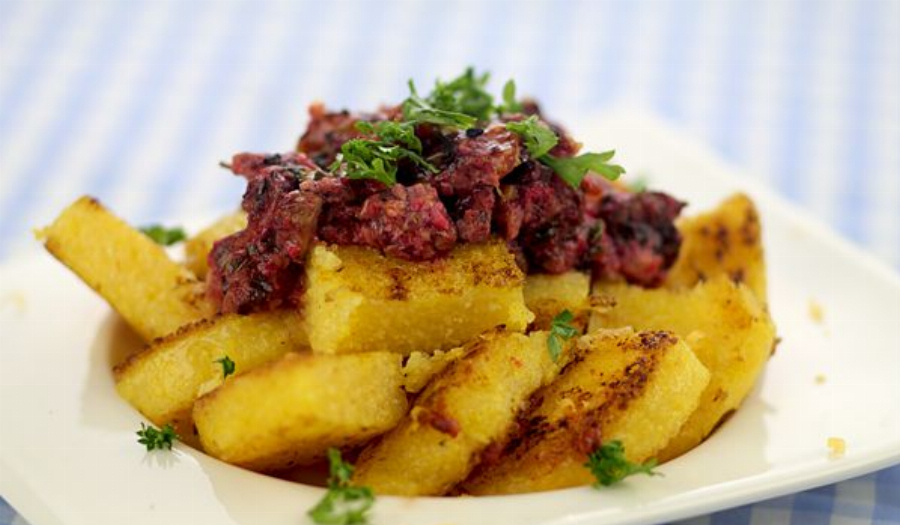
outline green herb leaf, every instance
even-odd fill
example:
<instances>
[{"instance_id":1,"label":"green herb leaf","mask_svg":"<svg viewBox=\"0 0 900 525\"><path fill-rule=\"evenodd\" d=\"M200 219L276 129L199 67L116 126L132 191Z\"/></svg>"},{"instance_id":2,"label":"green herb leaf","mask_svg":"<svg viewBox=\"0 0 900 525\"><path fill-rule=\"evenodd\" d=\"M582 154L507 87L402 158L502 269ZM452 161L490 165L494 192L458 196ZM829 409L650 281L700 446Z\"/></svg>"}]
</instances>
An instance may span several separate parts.
<instances>
[{"instance_id":1,"label":"green herb leaf","mask_svg":"<svg viewBox=\"0 0 900 525\"><path fill-rule=\"evenodd\" d=\"M434 173L438 170L421 156L422 144L415 134L413 124L390 121L369 122L361 121L356 124L356 129L370 137L351 139L342 145L340 154L330 168L334 171L342 168L347 177L353 179L372 179L377 180L389 186L395 184L399 161L406 159Z\"/></svg>"},{"instance_id":2,"label":"green herb leaf","mask_svg":"<svg viewBox=\"0 0 900 525\"><path fill-rule=\"evenodd\" d=\"M615 180L626 171L620 166L607 163L614 155L614 150L601 153L587 153L574 157L569 158L555 157L548 155L541 157L540 161L550 167L566 182L574 188L578 189L587 172L594 172L610 180Z\"/></svg>"},{"instance_id":3,"label":"green herb leaf","mask_svg":"<svg viewBox=\"0 0 900 525\"><path fill-rule=\"evenodd\" d=\"M471 128L479 121L476 117L457 111L438 108L429 100L424 99L419 96L412 80L409 80L410 95L402 105L403 117L404 121L419 124L425 123L440 126L456 128Z\"/></svg>"},{"instance_id":4,"label":"green herb leaf","mask_svg":"<svg viewBox=\"0 0 900 525\"><path fill-rule=\"evenodd\" d=\"M503 88L502 96L504 105L497 107L497 112L501 114L520 113L524 110L522 104L517 101L515 97L516 93L516 86L514 80L510 79L506 83Z\"/></svg>"},{"instance_id":5,"label":"green herb leaf","mask_svg":"<svg viewBox=\"0 0 900 525\"><path fill-rule=\"evenodd\" d=\"M564 310L553 319L551 323L550 332L548 336L548 349L552 360L556 362L561 354L563 349L563 342L572 338L579 334L579 330L570 324L574 319L574 315L568 310Z\"/></svg>"},{"instance_id":6,"label":"green herb leaf","mask_svg":"<svg viewBox=\"0 0 900 525\"><path fill-rule=\"evenodd\" d=\"M230 375L234 374L235 370L235 363L227 355L213 361L216 363L219 363L223 369L223 379L228 377Z\"/></svg>"},{"instance_id":7,"label":"green herb leaf","mask_svg":"<svg viewBox=\"0 0 900 525\"><path fill-rule=\"evenodd\" d=\"M631 475L641 473L649 475L660 475L652 470L656 465L656 460L651 460L642 464L633 463L627 460L624 455L624 447L619 439L604 443L588 456L588 462L584 464L596 478L595 487L609 486Z\"/></svg>"},{"instance_id":8,"label":"green herb leaf","mask_svg":"<svg viewBox=\"0 0 900 525\"><path fill-rule=\"evenodd\" d=\"M167 228L157 224L140 227L140 231L149 237L155 242L163 246L170 246L186 239L186 232L180 227Z\"/></svg>"},{"instance_id":9,"label":"green herb leaf","mask_svg":"<svg viewBox=\"0 0 900 525\"><path fill-rule=\"evenodd\" d=\"M330 466L330 476L328 482L328 491L315 507L309 510L308 514L314 522L323 525L359 525L367 523L366 513L374 505L374 495L370 488L353 486L349 483L353 472L353 465L343 461L339 450L335 448L329 448L328 455Z\"/></svg>"},{"instance_id":10,"label":"green herb leaf","mask_svg":"<svg viewBox=\"0 0 900 525\"><path fill-rule=\"evenodd\" d=\"M534 115L520 121L507 122L505 126L507 129L516 133L522 137L524 144L533 158L539 159L543 157L558 144L559 139L555 132L538 120L537 116Z\"/></svg>"},{"instance_id":11,"label":"green herb leaf","mask_svg":"<svg viewBox=\"0 0 900 525\"><path fill-rule=\"evenodd\" d=\"M468 115L480 121L485 121L489 119L494 109L493 96L485 89L490 78L489 72L478 76L472 67L468 67L462 75L449 82L445 83L438 79L433 90L426 100L434 107L440 110Z\"/></svg>"},{"instance_id":12,"label":"green herb leaf","mask_svg":"<svg viewBox=\"0 0 900 525\"><path fill-rule=\"evenodd\" d=\"M159 429L153 426L146 426L142 421L140 430L135 433L139 436L138 442L146 447L147 451L151 451L157 449L164 449L171 450L174 441L180 439L172 426L168 424Z\"/></svg>"}]
</instances>

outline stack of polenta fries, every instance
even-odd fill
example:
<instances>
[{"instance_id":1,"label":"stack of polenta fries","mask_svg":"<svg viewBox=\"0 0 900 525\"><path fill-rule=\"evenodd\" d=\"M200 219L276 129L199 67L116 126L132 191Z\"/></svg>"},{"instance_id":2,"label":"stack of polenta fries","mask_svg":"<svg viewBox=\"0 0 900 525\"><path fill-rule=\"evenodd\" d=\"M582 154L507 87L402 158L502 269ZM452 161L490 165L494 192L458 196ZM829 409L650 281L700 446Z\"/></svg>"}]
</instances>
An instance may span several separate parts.
<instances>
[{"instance_id":1,"label":"stack of polenta fries","mask_svg":"<svg viewBox=\"0 0 900 525\"><path fill-rule=\"evenodd\" d=\"M247 218L240 213L225 217L186 242L186 263L172 261L165 250L87 197L77 200L40 234L48 250L102 296L146 342L145 348L114 367L118 393L157 426L172 424L185 441L224 461L261 472L280 472L322 461L330 447L359 452L353 481L380 494L419 495L522 493L588 484L595 480L584 465L588 452L601 442L620 441L630 462L667 461L697 446L740 404L754 385L777 340L766 302L766 280L759 217L750 198L736 194L711 212L679 222L685 243L663 287L651 290L619 283L593 282L587 274L524 275L502 241L460 246L445 259L416 263L392 259L365 248L316 245L309 256L302 309L218 315L203 293L207 256L215 240L243 228ZM548 347L554 317L564 311L572 312L572 325L587 334L566 339L556 359ZM236 373L226 378L218 361L226 357L234 362Z\"/></svg>"}]
</instances>

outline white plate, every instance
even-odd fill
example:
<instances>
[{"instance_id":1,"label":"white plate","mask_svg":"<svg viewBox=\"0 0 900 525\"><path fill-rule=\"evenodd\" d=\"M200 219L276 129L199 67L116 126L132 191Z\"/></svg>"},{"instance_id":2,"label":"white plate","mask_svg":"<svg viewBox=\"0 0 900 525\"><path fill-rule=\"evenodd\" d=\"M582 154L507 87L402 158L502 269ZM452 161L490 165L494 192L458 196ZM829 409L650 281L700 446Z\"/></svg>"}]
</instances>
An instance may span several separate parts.
<instances>
[{"instance_id":1,"label":"white plate","mask_svg":"<svg viewBox=\"0 0 900 525\"><path fill-rule=\"evenodd\" d=\"M896 417L900 376L900 344L895 331L900 315L900 278L785 204L770 192L751 184L702 148L645 116L627 114L601 120L602 128L582 127L576 135L599 147L616 146L620 162L634 172L650 173L654 184L692 202L689 213L709 207L738 188L748 191L761 207L768 253L772 312L783 340L760 385L742 409L704 445L659 469L665 477L635 477L618 486L600 491L584 488L521 496L455 499L379 497L374 512L375 524L527 524L650 523L700 514L841 480L900 462L900 418ZM320 489L269 478L226 465L180 444L174 453L144 453L134 434L142 418L115 394L109 367L119 347L129 344L127 334L105 304L46 254L41 254L5 265L0 276L2 339L0 385L0 493L34 525L159 524L305 524L305 512L321 497ZM846 440L846 455L830 460L827 439L833 436ZM808 313L811 300L821 305L825 318L817 324Z\"/></svg>"}]
</instances>

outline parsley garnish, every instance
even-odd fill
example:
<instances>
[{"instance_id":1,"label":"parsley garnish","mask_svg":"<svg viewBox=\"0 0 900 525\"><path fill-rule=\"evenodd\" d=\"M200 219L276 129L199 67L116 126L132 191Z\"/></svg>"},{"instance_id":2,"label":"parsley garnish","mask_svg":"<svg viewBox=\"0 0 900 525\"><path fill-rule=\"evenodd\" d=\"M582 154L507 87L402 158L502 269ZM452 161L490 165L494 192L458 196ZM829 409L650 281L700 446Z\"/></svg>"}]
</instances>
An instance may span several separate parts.
<instances>
[{"instance_id":1,"label":"parsley garnish","mask_svg":"<svg viewBox=\"0 0 900 525\"><path fill-rule=\"evenodd\" d=\"M342 145L340 155L329 169L336 170L342 167L346 176L352 179L372 179L377 180L389 186L395 184L399 161L406 159L432 172L438 171L421 156L422 148L421 142L415 134L413 124L405 122L385 121L373 122L361 121L356 123L355 128L371 138L351 139Z\"/></svg>"},{"instance_id":2,"label":"parsley garnish","mask_svg":"<svg viewBox=\"0 0 900 525\"><path fill-rule=\"evenodd\" d=\"M537 117L533 115L523 120L508 122L505 126L507 129L516 133L521 137L525 146L531 155L537 159L544 157L555 147L559 140L555 132L539 121Z\"/></svg>"},{"instance_id":3,"label":"parsley garnish","mask_svg":"<svg viewBox=\"0 0 900 525\"><path fill-rule=\"evenodd\" d=\"M328 482L328 491L316 506L308 511L308 515L316 523L324 525L355 525L368 523L366 513L374 503L374 495L370 488L353 486L349 483L353 472L353 465L343 461L339 450L335 448L329 448L328 455L330 466L330 474Z\"/></svg>"},{"instance_id":4,"label":"parsley garnish","mask_svg":"<svg viewBox=\"0 0 900 525\"><path fill-rule=\"evenodd\" d=\"M485 88L490 78L489 72L477 76L472 67L468 67L462 75L447 83L437 80L434 89L426 99L431 105L440 110L465 114L474 117L481 122L489 119L494 110L493 97Z\"/></svg>"},{"instance_id":5,"label":"parsley garnish","mask_svg":"<svg viewBox=\"0 0 900 525\"><path fill-rule=\"evenodd\" d=\"M223 379L228 377L230 375L234 374L235 370L235 363L227 355L213 361L216 363L218 363L222 366L223 372Z\"/></svg>"},{"instance_id":6,"label":"parsley garnish","mask_svg":"<svg viewBox=\"0 0 900 525\"><path fill-rule=\"evenodd\" d=\"M526 148L533 157L554 170L564 181L577 190L588 171L597 173L610 180L616 180L625 170L620 166L607 163L614 156L614 150L601 153L587 153L574 157L556 157L548 154L559 141L555 132L540 122L536 116L531 116L524 120L516 122L508 122L505 127L521 136Z\"/></svg>"},{"instance_id":7,"label":"parsley garnish","mask_svg":"<svg viewBox=\"0 0 900 525\"><path fill-rule=\"evenodd\" d=\"M550 355L552 360L556 362L561 354L563 342L575 336L579 333L578 329L570 324L574 319L574 315L568 310L564 310L552 320L547 342Z\"/></svg>"},{"instance_id":8,"label":"parsley garnish","mask_svg":"<svg viewBox=\"0 0 900 525\"><path fill-rule=\"evenodd\" d=\"M170 246L186 239L186 232L180 227L167 228L157 224L140 227L140 231L149 237L155 242L163 246Z\"/></svg>"},{"instance_id":9,"label":"parsley garnish","mask_svg":"<svg viewBox=\"0 0 900 525\"><path fill-rule=\"evenodd\" d=\"M614 155L614 150L601 153L586 153L572 158L556 157L546 155L538 160L551 167L564 181L577 190L588 171L594 172L610 180L615 180L626 171L620 166L607 163Z\"/></svg>"},{"instance_id":10,"label":"parsley garnish","mask_svg":"<svg viewBox=\"0 0 900 525\"><path fill-rule=\"evenodd\" d=\"M524 110L522 104L517 101L515 97L516 91L516 86L514 80L510 79L505 84L502 92L503 102L504 102L502 106L498 106L496 109L499 114L510 113L520 113Z\"/></svg>"},{"instance_id":11,"label":"parsley garnish","mask_svg":"<svg viewBox=\"0 0 900 525\"><path fill-rule=\"evenodd\" d=\"M409 80L410 95L402 105L403 117L405 121L417 124L426 123L441 126L457 128L469 128L474 126L478 119L473 116L457 111L443 109L433 104L430 96L426 99L419 96L413 81Z\"/></svg>"},{"instance_id":12,"label":"parsley garnish","mask_svg":"<svg viewBox=\"0 0 900 525\"><path fill-rule=\"evenodd\" d=\"M135 433L139 436L138 442L146 446L147 451L151 451L157 449L164 449L171 450L174 441L180 439L171 424L166 424L160 430L153 426L146 426L142 421L140 430Z\"/></svg>"},{"instance_id":13,"label":"parsley garnish","mask_svg":"<svg viewBox=\"0 0 900 525\"><path fill-rule=\"evenodd\" d=\"M631 475L641 473L649 475L660 475L652 470L657 465L654 458L642 464L633 463L627 460L624 455L624 447L619 439L604 443L588 456L588 461L584 464L598 480L594 485L597 488L611 485Z\"/></svg>"}]
</instances>

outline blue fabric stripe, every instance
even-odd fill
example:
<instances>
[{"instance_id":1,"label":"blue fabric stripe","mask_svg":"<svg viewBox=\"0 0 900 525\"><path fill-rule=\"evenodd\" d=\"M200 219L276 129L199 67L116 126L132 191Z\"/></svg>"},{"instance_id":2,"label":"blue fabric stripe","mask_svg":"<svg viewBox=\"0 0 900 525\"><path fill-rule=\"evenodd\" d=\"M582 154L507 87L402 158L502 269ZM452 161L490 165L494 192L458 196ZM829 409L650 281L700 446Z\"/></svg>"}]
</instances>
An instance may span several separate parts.
<instances>
[{"instance_id":1,"label":"blue fabric stripe","mask_svg":"<svg viewBox=\"0 0 900 525\"><path fill-rule=\"evenodd\" d=\"M684 104L686 100L686 89L685 82L692 67L705 67L705 64L695 64L689 60L688 54L695 45L698 23L703 15L700 3L694 1L672 2L667 3L668 10L666 36L662 41L663 47L653 105L662 114L674 120L682 120L684 116Z\"/></svg>"},{"instance_id":2,"label":"blue fabric stripe","mask_svg":"<svg viewBox=\"0 0 900 525\"><path fill-rule=\"evenodd\" d=\"M223 34L201 85L193 95L195 101L190 112L183 121L184 125L180 130L178 144L161 171L144 208L145 216L154 220L167 217L174 203L172 196L180 185L180 181L185 175L197 173L196 166L201 163L209 164L209 171L216 170L216 160L199 158L195 151L201 150L208 144L228 109L222 102L237 86L229 77L239 68L248 57L250 46L246 44L256 37L261 28L261 22L266 18L268 2L261 5L243 0L227 22L228 28ZM205 4L204 9L218 9L217 4ZM204 16L205 12L201 11L200 16Z\"/></svg>"},{"instance_id":3,"label":"blue fabric stripe","mask_svg":"<svg viewBox=\"0 0 900 525\"><path fill-rule=\"evenodd\" d=\"M729 30L725 44L724 61L723 67L718 76L721 80L719 88L718 101L715 114L719 117L715 126L715 133L712 139L716 148L722 155L731 160L740 159L742 146L745 135L747 98L747 78L755 43L754 36L758 31L761 7L755 3L742 0L731 3L732 8L728 25Z\"/></svg>"},{"instance_id":4,"label":"blue fabric stripe","mask_svg":"<svg viewBox=\"0 0 900 525\"><path fill-rule=\"evenodd\" d=\"M627 1L604 2L600 15L596 48L593 55L599 58L591 66L591 72L585 75L594 91L585 103L590 107L601 108L610 105L620 93L622 85L621 78L633 57L633 45L628 42L632 38L641 38L632 32L637 20L637 2Z\"/></svg>"},{"instance_id":5,"label":"blue fabric stripe","mask_svg":"<svg viewBox=\"0 0 900 525\"><path fill-rule=\"evenodd\" d=\"M875 498L875 506L873 510L872 519L873 523L877 525L895 525L900 524L900 465L895 466L878 472L874 475L876 483Z\"/></svg>"},{"instance_id":6,"label":"blue fabric stripe","mask_svg":"<svg viewBox=\"0 0 900 525\"><path fill-rule=\"evenodd\" d=\"M791 516L791 525L829 525L832 511L835 492L834 485L830 485L794 495Z\"/></svg>"},{"instance_id":7,"label":"blue fabric stripe","mask_svg":"<svg viewBox=\"0 0 900 525\"><path fill-rule=\"evenodd\" d=\"M748 525L751 523L752 511L752 506L744 506L719 512L712 515L710 521L710 525Z\"/></svg>"},{"instance_id":8,"label":"blue fabric stripe","mask_svg":"<svg viewBox=\"0 0 900 525\"><path fill-rule=\"evenodd\" d=\"M567 33L574 30L575 19L582 5L573 2L557 3L544 2L543 7L542 27L541 31L545 31L554 36L541 42L536 51L536 56L530 69L531 76L530 85L534 91L534 97L542 102L543 108L553 114L552 108L559 107L562 103L561 97L565 87L566 81L562 79L561 73L563 62L561 58L569 52L564 45L570 37Z\"/></svg>"},{"instance_id":9,"label":"blue fabric stripe","mask_svg":"<svg viewBox=\"0 0 900 525\"><path fill-rule=\"evenodd\" d=\"M37 91L36 87L38 82L46 81L47 77L46 71L49 67L51 57L60 53L60 49L76 25L69 21L77 2L63 2L59 7L45 12L45 19L41 21L39 34L35 39L35 47L31 49L27 58L22 60L20 69L12 71L9 75L13 80L8 92L3 94L3 106L0 112L0 144L5 144L11 134L17 127L23 111L35 105L32 99Z\"/></svg>"},{"instance_id":10,"label":"blue fabric stripe","mask_svg":"<svg viewBox=\"0 0 900 525\"><path fill-rule=\"evenodd\" d=\"M368 43L377 42L381 34L390 27L390 17L387 10L390 7L397 8L396 2L387 6L372 1L353 6L360 12L354 18L354 25L350 27L344 27L345 33L352 43L349 47L348 54L342 57L341 62L342 66L333 74L337 75L338 80L331 93L327 94L328 99L333 107L354 108L359 97L359 91L366 86L367 67L370 62L382 60L387 57L373 57ZM316 98L323 95L315 94Z\"/></svg>"},{"instance_id":11,"label":"blue fabric stripe","mask_svg":"<svg viewBox=\"0 0 900 525\"><path fill-rule=\"evenodd\" d=\"M874 44L879 41L879 18L884 4L874 1L856 3L851 29L853 33L853 47L850 58L851 66L845 78L848 98L845 102L846 128L847 133L842 143L844 158L846 162L843 173L839 208L843 213L839 220L841 230L852 239L863 242L867 237L863 217L867 200L867 175L871 169L873 152L870 142L874 138L869 136L872 107L869 88L876 66L876 48Z\"/></svg>"},{"instance_id":12,"label":"blue fabric stripe","mask_svg":"<svg viewBox=\"0 0 900 525\"><path fill-rule=\"evenodd\" d=\"M23 3L21 0L0 0L0 39L10 27L13 27L18 20L17 16L21 10Z\"/></svg>"},{"instance_id":13,"label":"blue fabric stripe","mask_svg":"<svg viewBox=\"0 0 900 525\"><path fill-rule=\"evenodd\" d=\"M302 93L298 85L300 80L313 73L313 64L309 63L316 58L300 51L311 42L320 40L332 24L339 24L344 21L335 20L337 2L324 2L313 4L297 2L290 5L291 9L287 17L291 21L316 20L326 21L318 24L307 24L295 31L289 32L270 68L265 74L265 79L250 122L246 123L247 137L241 142L243 150L259 152L279 151L292 148L294 144L283 144L276 133L280 132L272 122L272 117L288 112L297 116L297 139L301 131L299 123L305 118L306 105L312 101L313 94ZM243 179L222 171L218 176L222 182L217 185L213 203L219 209L236 209L245 184Z\"/></svg>"},{"instance_id":14,"label":"blue fabric stripe","mask_svg":"<svg viewBox=\"0 0 900 525\"><path fill-rule=\"evenodd\" d=\"M40 197L43 189L66 168L60 164L69 139L89 117L103 90L99 88L109 76L124 48L121 42L129 33L129 19L135 15L134 10L124 3L119 3L114 10L109 11L101 33L97 37L90 55L93 59L89 67L75 78L74 82L66 93L64 109L44 139L44 147L37 152L18 178L0 212L0 238L10 238L13 232L28 228L22 220ZM4 242L0 247L0 259L4 256L9 244Z\"/></svg>"},{"instance_id":15,"label":"blue fabric stripe","mask_svg":"<svg viewBox=\"0 0 900 525\"><path fill-rule=\"evenodd\" d=\"M91 177L85 184L86 191L102 198L122 184L127 184L127 175L130 164L141 160L140 150L150 132L153 116L163 101L173 74L186 57L186 53L182 52L195 25L198 3L188 1L183 7L170 9L167 14L166 29L156 41L157 45L144 70L143 75L121 115L116 121L104 151L98 158L99 164L90 169Z\"/></svg>"}]
</instances>

